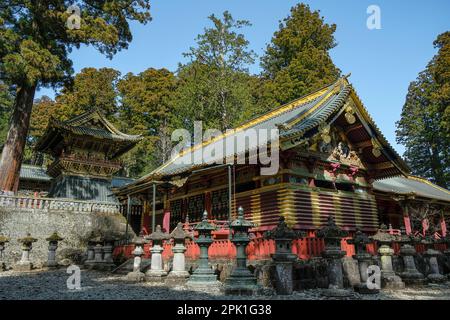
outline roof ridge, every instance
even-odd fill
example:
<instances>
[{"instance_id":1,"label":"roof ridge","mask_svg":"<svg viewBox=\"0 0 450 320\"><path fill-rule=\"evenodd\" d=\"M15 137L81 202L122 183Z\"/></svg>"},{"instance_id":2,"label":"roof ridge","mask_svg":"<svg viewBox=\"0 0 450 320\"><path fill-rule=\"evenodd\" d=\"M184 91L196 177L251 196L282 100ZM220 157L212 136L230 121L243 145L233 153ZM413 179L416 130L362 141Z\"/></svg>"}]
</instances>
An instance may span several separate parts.
<instances>
[{"instance_id":1,"label":"roof ridge","mask_svg":"<svg viewBox=\"0 0 450 320\"><path fill-rule=\"evenodd\" d=\"M419 176L415 176L415 175L410 174L406 176L408 177L406 178L410 179L423 182L433 187L438 190L442 191L449 194L450 196L450 190L444 188L437 185L433 183L427 179Z\"/></svg>"}]
</instances>

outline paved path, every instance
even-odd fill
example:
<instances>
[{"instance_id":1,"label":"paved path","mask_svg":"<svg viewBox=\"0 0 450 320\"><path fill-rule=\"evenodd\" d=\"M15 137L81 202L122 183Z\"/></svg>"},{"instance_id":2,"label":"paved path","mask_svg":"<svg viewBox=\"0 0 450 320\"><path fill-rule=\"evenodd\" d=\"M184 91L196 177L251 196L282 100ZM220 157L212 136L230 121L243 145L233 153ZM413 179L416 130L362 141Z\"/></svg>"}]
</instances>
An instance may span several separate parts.
<instances>
[{"instance_id":1,"label":"paved path","mask_svg":"<svg viewBox=\"0 0 450 320\"><path fill-rule=\"evenodd\" d=\"M81 290L67 290L67 280L70 275L63 269L53 271L35 271L27 273L20 273L12 271L0 272L0 300L9 299L84 299L96 299L100 300L107 299L145 300L164 299L182 300L195 299L239 299L239 297L227 296L211 293L190 291L182 287L166 287L159 284L143 283L128 283L123 275L113 275L109 273L81 270ZM364 300L409 299L441 299L450 300L450 282L440 285L430 285L420 288L409 288L398 291L385 291L376 295L361 295L355 294L349 299ZM245 297L251 299L272 299L303 300L324 299L319 289L296 292L290 296L259 296Z\"/></svg>"}]
</instances>

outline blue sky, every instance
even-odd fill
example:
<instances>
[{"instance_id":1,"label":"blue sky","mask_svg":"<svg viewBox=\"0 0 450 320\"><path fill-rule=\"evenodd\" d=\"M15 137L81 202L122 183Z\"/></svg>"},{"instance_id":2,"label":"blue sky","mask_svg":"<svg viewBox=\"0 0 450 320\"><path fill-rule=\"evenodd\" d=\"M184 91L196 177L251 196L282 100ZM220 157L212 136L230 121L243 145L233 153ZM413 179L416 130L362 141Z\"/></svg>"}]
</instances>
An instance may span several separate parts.
<instances>
[{"instance_id":1,"label":"blue sky","mask_svg":"<svg viewBox=\"0 0 450 320\"><path fill-rule=\"evenodd\" d=\"M438 34L450 29L450 1L444 0L413 1L401 0L341 0L302 1L308 3L313 10L320 10L326 22L337 24L336 39L338 45L330 52L334 61L344 74L351 73L350 80L375 121L394 148L402 154L405 148L395 143L395 123L399 118L409 84L426 65L436 52L432 44ZM194 39L208 24L207 16L212 13L219 15L226 10L230 11L235 18L249 20L253 25L243 30L252 48L260 57L263 53L265 47L278 27L279 21L287 16L291 7L300 1L282 0L153 0L151 9L153 20L146 25L132 24L133 40L128 49L119 53L110 61L92 48L84 47L71 53L75 71L79 72L83 67L109 67L117 69L124 74L128 72L138 73L150 67L159 68L164 67L175 72L179 61L183 61L182 53L195 43ZM369 16L366 11L369 5L378 5L381 10L381 30L369 30L366 26L366 21ZM54 96L53 90L43 88L37 93L36 98L45 95ZM259 64L257 63L249 69L254 73L259 73Z\"/></svg>"}]
</instances>

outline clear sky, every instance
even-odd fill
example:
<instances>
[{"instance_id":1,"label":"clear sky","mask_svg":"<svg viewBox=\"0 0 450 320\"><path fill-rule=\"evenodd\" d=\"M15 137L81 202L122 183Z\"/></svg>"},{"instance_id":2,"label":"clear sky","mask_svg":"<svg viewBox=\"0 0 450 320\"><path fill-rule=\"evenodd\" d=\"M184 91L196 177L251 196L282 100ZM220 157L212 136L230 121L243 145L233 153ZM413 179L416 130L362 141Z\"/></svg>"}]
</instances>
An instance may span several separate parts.
<instances>
[{"instance_id":1,"label":"clear sky","mask_svg":"<svg viewBox=\"0 0 450 320\"><path fill-rule=\"evenodd\" d=\"M313 10L320 10L327 23L334 23L338 26L335 35L338 45L330 52L334 61L344 74L351 73L350 80L375 121L394 148L402 154L405 148L395 143L395 122L399 119L409 83L417 77L436 52L432 44L438 34L450 30L450 0L440 0L417 1L409 0L316 0L303 2L308 3ZM284 0L153 0L151 12L154 20L146 25L132 24L133 40L128 49L119 53L110 61L92 48L84 47L71 53L75 71L79 72L83 67L109 67L117 69L124 74L128 72L138 73L150 67L164 68L175 71L179 62L183 60L182 53L195 43L194 39L208 24L207 16L212 13L219 15L226 10L230 11L235 19L245 19L251 22L252 26L243 30L252 48L260 57L263 53L265 47L278 27L279 21L287 16L291 7L300 1ZM367 10L369 5L378 5L381 11L381 29L369 30L366 25L368 15ZM35 97L44 95L55 96L51 89L41 89ZM259 62L250 68L252 73L259 73Z\"/></svg>"}]
</instances>

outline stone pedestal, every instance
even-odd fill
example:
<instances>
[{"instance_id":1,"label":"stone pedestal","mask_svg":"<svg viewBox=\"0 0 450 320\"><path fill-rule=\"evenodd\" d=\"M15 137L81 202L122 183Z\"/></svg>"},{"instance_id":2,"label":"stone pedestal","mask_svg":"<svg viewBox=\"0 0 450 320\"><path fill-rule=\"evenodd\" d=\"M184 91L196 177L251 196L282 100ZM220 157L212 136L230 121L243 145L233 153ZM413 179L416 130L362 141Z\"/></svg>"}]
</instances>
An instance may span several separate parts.
<instances>
[{"instance_id":1,"label":"stone pedestal","mask_svg":"<svg viewBox=\"0 0 450 320\"><path fill-rule=\"evenodd\" d=\"M194 227L194 230L198 232L198 238L194 241L200 246L200 254L197 267L185 285L190 289L198 291L210 291L219 292L221 288L221 283L217 279L217 277L211 267L209 266L208 249L213 241L211 237L211 231L216 229L213 225L208 222L208 213L205 211L201 222Z\"/></svg>"},{"instance_id":2,"label":"stone pedestal","mask_svg":"<svg viewBox=\"0 0 450 320\"><path fill-rule=\"evenodd\" d=\"M392 289L404 289L405 285L401 278L395 274L394 269L393 271L392 257L394 254L394 250L388 245L384 244L377 250L380 255L381 265L381 283L383 288Z\"/></svg>"},{"instance_id":3,"label":"stone pedestal","mask_svg":"<svg viewBox=\"0 0 450 320\"><path fill-rule=\"evenodd\" d=\"M136 247L133 251L134 259L133 267L133 271L128 273L126 277L128 281L136 282L140 282L145 280L145 275L141 270L141 265L142 257L144 253L144 251L142 247L143 242L135 242Z\"/></svg>"},{"instance_id":4,"label":"stone pedestal","mask_svg":"<svg viewBox=\"0 0 450 320\"><path fill-rule=\"evenodd\" d=\"M348 240L347 243L354 244L356 253L353 257L358 263L358 269L360 278L360 282L354 286L354 290L360 293L365 294L375 294L379 292L379 288L369 288L367 283L368 277L368 271L369 267L372 263L372 256L368 253L366 249L366 245L371 242L371 241L367 235L358 229L355 233L353 239Z\"/></svg>"},{"instance_id":5,"label":"stone pedestal","mask_svg":"<svg viewBox=\"0 0 450 320\"><path fill-rule=\"evenodd\" d=\"M153 244L151 250L151 267L146 273L146 280L153 282L160 282L164 281L167 274L163 267L163 262L162 255L163 249L162 245L164 240L168 240L170 236L166 233L163 233L159 224L155 230L148 238L152 240Z\"/></svg>"},{"instance_id":6,"label":"stone pedestal","mask_svg":"<svg viewBox=\"0 0 450 320\"><path fill-rule=\"evenodd\" d=\"M46 263L46 267L51 268L57 268L58 264L56 260L56 251L58 247L58 242L64 240L56 233L58 232L55 232L49 237L45 239L49 242L48 251L48 258Z\"/></svg>"},{"instance_id":7,"label":"stone pedestal","mask_svg":"<svg viewBox=\"0 0 450 320\"><path fill-rule=\"evenodd\" d=\"M423 285L426 281L424 275L418 271L416 267L414 258L417 254L414 246L408 244L404 244L401 248L400 253L403 259L404 265L404 271L400 274L402 279L406 284L411 285Z\"/></svg>"},{"instance_id":8,"label":"stone pedestal","mask_svg":"<svg viewBox=\"0 0 450 320\"><path fill-rule=\"evenodd\" d=\"M25 237L17 240L22 244L22 253L21 260L14 266L14 270L19 271L31 271L33 267L33 265L31 261L30 260L30 252L32 248L32 243L36 242L38 240L34 238L28 233L27 233Z\"/></svg>"},{"instance_id":9,"label":"stone pedestal","mask_svg":"<svg viewBox=\"0 0 450 320\"><path fill-rule=\"evenodd\" d=\"M94 261L94 251L95 243L92 241L88 241L87 248L86 259L84 262L84 267L88 268L92 268L92 265Z\"/></svg>"},{"instance_id":10,"label":"stone pedestal","mask_svg":"<svg viewBox=\"0 0 450 320\"><path fill-rule=\"evenodd\" d=\"M392 256L394 255L394 251L391 247L392 243L401 239L391 234L390 233L386 225L381 225L378 231L372 238L379 246L378 252L380 256L381 268L381 284L382 288L393 289L401 289L405 287L405 284L400 277L395 274L393 267L392 260Z\"/></svg>"},{"instance_id":11,"label":"stone pedestal","mask_svg":"<svg viewBox=\"0 0 450 320\"><path fill-rule=\"evenodd\" d=\"M163 269L163 263L162 256L163 248L158 244L154 244L151 249L151 269L146 272L146 276L148 280L153 281L162 281L163 277L167 276L167 272Z\"/></svg>"},{"instance_id":12,"label":"stone pedestal","mask_svg":"<svg viewBox=\"0 0 450 320\"><path fill-rule=\"evenodd\" d=\"M446 281L446 277L440 273L437 257L442 254L442 253L436 250L429 248L423 255L427 258L430 269L430 273L428 274L427 278L430 282L437 283L438 283Z\"/></svg>"},{"instance_id":13,"label":"stone pedestal","mask_svg":"<svg viewBox=\"0 0 450 320\"><path fill-rule=\"evenodd\" d=\"M103 248L103 262L102 269L105 270L109 271L114 269L115 265L112 257L113 249L114 239L106 239Z\"/></svg>"},{"instance_id":14,"label":"stone pedestal","mask_svg":"<svg viewBox=\"0 0 450 320\"><path fill-rule=\"evenodd\" d=\"M321 256L327 260L328 272L328 280L329 284L328 289L323 290L322 294L329 297L348 297L352 293L348 290L344 289L343 282L343 268L341 259L345 256L346 252L341 250L341 240L348 234L338 227L335 222L333 217L329 215L327 224L317 232L317 236L324 239L325 245L325 249Z\"/></svg>"},{"instance_id":15,"label":"stone pedestal","mask_svg":"<svg viewBox=\"0 0 450 320\"><path fill-rule=\"evenodd\" d=\"M173 253L173 264L172 269L168 275L166 282L166 284L175 285L184 284L189 276L189 272L186 271L185 262L185 254L186 248L184 244L186 238L189 238L189 234L186 233L183 229L183 225L180 221L176 228L171 232L170 236L173 240L175 244L172 249Z\"/></svg>"},{"instance_id":16,"label":"stone pedestal","mask_svg":"<svg viewBox=\"0 0 450 320\"><path fill-rule=\"evenodd\" d=\"M293 264L297 259L297 255L292 253L292 240L303 237L303 234L295 231L288 227L283 216L281 216L278 225L272 230L265 233L264 236L267 239L273 239L275 242L275 253L271 255L273 261L275 266L275 289L277 294L282 295L288 295L292 294L294 290L293 273Z\"/></svg>"},{"instance_id":17,"label":"stone pedestal","mask_svg":"<svg viewBox=\"0 0 450 320\"><path fill-rule=\"evenodd\" d=\"M238 218L230 224L230 229L233 230L233 239L231 240L236 247L236 264L228 278L226 279L224 288L225 290L225 294L234 295L252 295L257 294L260 288L257 284L257 279L255 275L251 273L247 266L247 258L245 250L250 240L248 234L248 230L255 225L249 221L244 219L244 212L242 207L239 207L238 212ZM290 268L292 274L292 267L291 269Z\"/></svg>"},{"instance_id":18,"label":"stone pedestal","mask_svg":"<svg viewBox=\"0 0 450 320\"><path fill-rule=\"evenodd\" d=\"M379 293L379 289L375 288L371 289L367 286L368 275L368 271L369 267L372 263L372 257L370 254L366 253L359 253L354 256L354 257L358 262L358 266L360 275L361 283L357 285L354 287L355 291L356 291L363 294L375 294Z\"/></svg>"}]
</instances>

